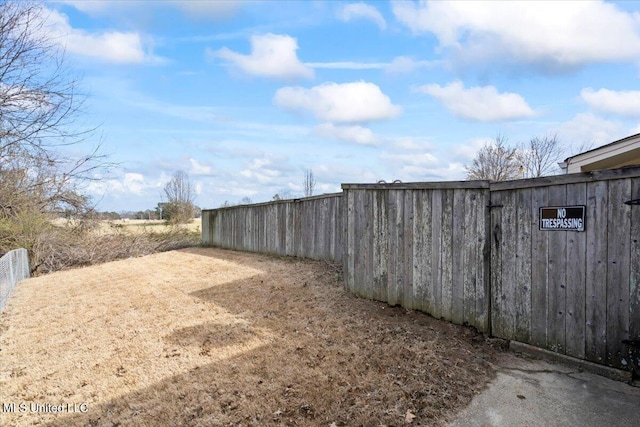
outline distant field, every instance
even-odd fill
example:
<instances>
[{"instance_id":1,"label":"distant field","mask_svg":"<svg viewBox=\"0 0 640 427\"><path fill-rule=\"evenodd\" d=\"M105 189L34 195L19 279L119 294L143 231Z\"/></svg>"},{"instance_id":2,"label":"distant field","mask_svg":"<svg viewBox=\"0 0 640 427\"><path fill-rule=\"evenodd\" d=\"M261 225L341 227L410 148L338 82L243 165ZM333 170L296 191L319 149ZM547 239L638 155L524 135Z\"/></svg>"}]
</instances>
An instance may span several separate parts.
<instances>
[{"instance_id":1,"label":"distant field","mask_svg":"<svg viewBox=\"0 0 640 427\"><path fill-rule=\"evenodd\" d=\"M149 232L162 233L171 231L172 227L163 220L106 220L101 222L100 230L105 232L118 230L133 234ZM188 224L179 225L180 228L199 233L201 230L201 218L192 219L192 222Z\"/></svg>"}]
</instances>

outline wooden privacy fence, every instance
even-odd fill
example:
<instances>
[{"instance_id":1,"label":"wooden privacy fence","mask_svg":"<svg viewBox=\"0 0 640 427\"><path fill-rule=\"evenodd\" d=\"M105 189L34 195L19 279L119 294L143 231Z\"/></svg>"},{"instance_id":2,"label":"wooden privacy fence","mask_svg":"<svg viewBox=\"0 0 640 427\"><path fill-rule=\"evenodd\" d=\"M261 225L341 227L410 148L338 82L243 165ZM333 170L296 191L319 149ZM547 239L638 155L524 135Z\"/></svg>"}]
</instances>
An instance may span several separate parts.
<instances>
[{"instance_id":1,"label":"wooden privacy fence","mask_svg":"<svg viewBox=\"0 0 640 427\"><path fill-rule=\"evenodd\" d=\"M640 167L491 184L491 288L492 332L495 336L527 343L559 353L602 364L640 372L640 248L640 205L631 202L640 199ZM539 229L539 207L585 206L584 231L545 231Z\"/></svg>"},{"instance_id":2,"label":"wooden privacy fence","mask_svg":"<svg viewBox=\"0 0 640 427\"><path fill-rule=\"evenodd\" d=\"M469 324L490 335L531 344L545 349L598 363L640 373L640 184L640 166L622 169L495 183L480 181L396 184L343 184L343 193L304 199L203 211L203 243L228 248L339 261L343 260L346 288L358 295L422 311L457 324ZM541 207L560 208L584 206L584 231L541 230Z\"/></svg>"},{"instance_id":3,"label":"wooden privacy fence","mask_svg":"<svg viewBox=\"0 0 640 427\"><path fill-rule=\"evenodd\" d=\"M343 184L346 207L345 287L358 295L426 312L434 316L459 324L467 323L488 334L488 247L486 243L487 227L485 211L489 201L489 182L466 182L398 184Z\"/></svg>"},{"instance_id":4,"label":"wooden privacy fence","mask_svg":"<svg viewBox=\"0 0 640 427\"><path fill-rule=\"evenodd\" d=\"M342 193L333 194L299 199L207 210L202 211L202 222L203 244L218 246L223 248L336 261L342 261L343 249L343 236Z\"/></svg>"}]
</instances>

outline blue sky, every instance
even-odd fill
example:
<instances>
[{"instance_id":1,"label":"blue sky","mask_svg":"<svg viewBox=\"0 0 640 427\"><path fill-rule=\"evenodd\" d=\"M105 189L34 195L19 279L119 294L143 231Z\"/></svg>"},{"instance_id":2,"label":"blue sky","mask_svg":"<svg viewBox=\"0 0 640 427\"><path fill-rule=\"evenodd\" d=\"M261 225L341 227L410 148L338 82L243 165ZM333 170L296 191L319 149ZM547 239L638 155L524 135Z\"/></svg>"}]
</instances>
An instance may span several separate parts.
<instances>
[{"instance_id":1,"label":"blue sky","mask_svg":"<svg viewBox=\"0 0 640 427\"><path fill-rule=\"evenodd\" d=\"M85 109L87 122L101 125L94 139L119 167L86 188L101 210L140 210L155 207L161 200L163 186L177 169L186 171L197 188L197 205L208 209L248 197L255 202L268 201L277 193L299 198L306 168L314 170L318 194L340 191L340 183L391 181L440 181L465 179L465 168L483 143L501 133L514 145L535 136L556 134L570 156L583 144L599 145L640 132L640 2L480 2L196 1L90 1L47 2L49 30L65 48L71 65L81 77L83 91L89 94Z\"/></svg>"}]
</instances>

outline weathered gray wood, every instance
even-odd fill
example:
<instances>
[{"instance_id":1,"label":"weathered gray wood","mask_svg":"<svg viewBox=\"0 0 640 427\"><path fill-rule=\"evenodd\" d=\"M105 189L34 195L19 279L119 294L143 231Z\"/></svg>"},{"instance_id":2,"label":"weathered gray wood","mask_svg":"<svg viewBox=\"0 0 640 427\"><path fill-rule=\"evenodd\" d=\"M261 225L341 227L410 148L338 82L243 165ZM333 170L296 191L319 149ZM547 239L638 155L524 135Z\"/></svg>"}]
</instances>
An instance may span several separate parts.
<instances>
[{"instance_id":1,"label":"weathered gray wood","mask_svg":"<svg viewBox=\"0 0 640 427\"><path fill-rule=\"evenodd\" d=\"M452 278L450 286L451 290L451 315L449 320L457 324L463 324L464 320L464 292L465 288L464 277L464 273L468 266L465 262L465 247L469 245L469 240L465 241L466 233L466 229L465 214L467 213L465 207L465 190L461 189L453 190L452 211L452 243L451 247L452 267Z\"/></svg>"},{"instance_id":2,"label":"weathered gray wood","mask_svg":"<svg viewBox=\"0 0 640 427\"><path fill-rule=\"evenodd\" d=\"M445 320L452 320L452 310L453 286L453 200L453 194L454 190L443 190L442 193L442 232L441 246L442 256L442 274L441 278L442 282L441 291L442 310L441 317Z\"/></svg>"},{"instance_id":3,"label":"weathered gray wood","mask_svg":"<svg viewBox=\"0 0 640 427\"><path fill-rule=\"evenodd\" d=\"M607 226L609 205L608 200L608 181L603 181L587 184L587 201L585 213L586 219L586 263L588 267L588 273L585 279L585 355L586 359L597 363L604 364L606 359L606 304L607 296L606 291L608 258L607 253Z\"/></svg>"},{"instance_id":4,"label":"weathered gray wood","mask_svg":"<svg viewBox=\"0 0 640 427\"><path fill-rule=\"evenodd\" d=\"M629 209L631 210L630 251L630 270L629 325L629 341L640 342L640 205L634 205ZM640 375L640 347L636 346L628 345L626 349L628 358L630 365L634 370L636 375ZM640 179L631 179L631 199L640 199Z\"/></svg>"},{"instance_id":5,"label":"weathered gray wood","mask_svg":"<svg viewBox=\"0 0 640 427\"><path fill-rule=\"evenodd\" d=\"M476 285L475 289L476 293L476 322L475 326L481 331L490 335L490 316L491 294L490 288L491 270L491 255L490 251L491 247L491 225L489 208L490 202L490 192L487 190L482 190L478 192L478 197L476 203L476 240L478 243Z\"/></svg>"},{"instance_id":6,"label":"weathered gray wood","mask_svg":"<svg viewBox=\"0 0 640 427\"><path fill-rule=\"evenodd\" d=\"M388 293L388 284L389 280L387 271L388 267L388 240L389 236L388 223L388 215L387 211L388 207L388 193L384 191L373 191L373 262L374 278L373 283L374 287L373 294L374 299L382 301L386 301Z\"/></svg>"},{"instance_id":7,"label":"weathered gray wood","mask_svg":"<svg viewBox=\"0 0 640 427\"><path fill-rule=\"evenodd\" d=\"M565 324L566 348L566 354L581 359L585 359L585 313L586 305L585 294L587 269L586 260L586 232L567 231L567 248L566 261L567 265L566 310L567 315ZM567 185L567 206L586 205L586 183Z\"/></svg>"},{"instance_id":8,"label":"weathered gray wood","mask_svg":"<svg viewBox=\"0 0 640 427\"><path fill-rule=\"evenodd\" d=\"M502 218L503 203L502 198L503 192L493 192L490 199L491 233L490 237L491 241L491 303L490 307L491 323L491 335L501 337L505 336L504 322L502 308L503 282L502 268L503 248L503 241Z\"/></svg>"},{"instance_id":9,"label":"weathered gray wood","mask_svg":"<svg viewBox=\"0 0 640 427\"><path fill-rule=\"evenodd\" d=\"M390 190L389 195L389 207L388 211L389 215L389 255L388 266L389 278L387 302L391 305L399 305L402 301L403 285L404 261L402 251L403 225L402 223L403 217L403 190Z\"/></svg>"},{"instance_id":10,"label":"weathered gray wood","mask_svg":"<svg viewBox=\"0 0 640 427\"><path fill-rule=\"evenodd\" d=\"M548 261L548 302L549 306L548 313L548 349L555 352L564 354L566 346L565 335L566 309L566 257L567 237L565 231L546 231L549 235L548 240L549 244ZM549 206L562 206L566 205L566 186L554 186L549 188Z\"/></svg>"},{"instance_id":11,"label":"weathered gray wood","mask_svg":"<svg viewBox=\"0 0 640 427\"><path fill-rule=\"evenodd\" d=\"M502 289L500 301L502 317L502 331L506 335L502 338L515 337L516 312L517 308L516 303L516 253L517 231L517 211L516 192L503 192L502 197L502 222L501 226L502 232Z\"/></svg>"},{"instance_id":12,"label":"weathered gray wood","mask_svg":"<svg viewBox=\"0 0 640 427\"><path fill-rule=\"evenodd\" d=\"M364 196L363 211L363 242L362 240L363 263L362 267L364 271L363 283L364 289L363 295L367 298L372 299L374 295L373 264L373 253L374 237L372 220L373 198L372 192L367 191L362 195Z\"/></svg>"},{"instance_id":13,"label":"weathered gray wood","mask_svg":"<svg viewBox=\"0 0 640 427\"><path fill-rule=\"evenodd\" d=\"M355 280L355 256L354 252L356 235L355 230L355 215L354 211L355 207L354 195L358 190L349 190L344 192L347 201L346 205L347 217L346 225L347 245L345 256L345 274L347 285L347 289L353 293L356 285Z\"/></svg>"},{"instance_id":14,"label":"weathered gray wood","mask_svg":"<svg viewBox=\"0 0 640 427\"><path fill-rule=\"evenodd\" d=\"M465 208L464 221L464 233L462 247L462 265L463 283L462 287L463 301L463 323L477 327L476 316L476 298L477 300L476 290L478 271L482 271L481 267L482 261L478 262L478 258L477 253L481 244L477 239L477 202L482 202L479 199L477 190L464 190L464 196L463 203Z\"/></svg>"},{"instance_id":15,"label":"weathered gray wood","mask_svg":"<svg viewBox=\"0 0 640 427\"><path fill-rule=\"evenodd\" d=\"M514 284L515 294L515 339L521 342L528 343L531 338L531 303L532 293L531 289L532 279L531 273L532 245L531 231L536 224L533 216L532 207L532 189L521 189L516 194L516 215L515 219L517 231L515 254L515 264L514 268L515 278Z\"/></svg>"},{"instance_id":16,"label":"weathered gray wood","mask_svg":"<svg viewBox=\"0 0 640 427\"><path fill-rule=\"evenodd\" d=\"M549 307L548 302L548 255L549 251L548 238L549 232L539 230L538 219L539 221L539 207L549 206L548 187L538 187L532 189L532 201L531 214L536 223L531 230L532 235L531 270L532 277L531 286L531 298L532 302L531 321L531 338L530 343L538 347L544 348L548 348L548 311Z\"/></svg>"},{"instance_id":17,"label":"weathered gray wood","mask_svg":"<svg viewBox=\"0 0 640 427\"><path fill-rule=\"evenodd\" d=\"M353 251L354 263L354 292L362 297L366 296L364 289L366 286L364 270L364 258L363 243L367 237L365 234L364 211L364 202L365 192L361 190L356 190L353 192L354 198L354 212L353 231L355 235L355 246Z\"/></svg>"},{"instance_id":18,"label":"weathered gray wood","mask_svg":"<svg viewBox=\"0 0 640 427\"><path fill-rule=\"evenodd\" d=\"M413 200L413 228L412 232L413 248L412 257L413 275L412 273L413 281L412 285L413 293L414 308L420 310L426 311L427 309L424 304L426 292L425 273L428 269L427 264L430 264L431 260L427 258L427 245L430 245L430 232L429 228L430 216L426 218L425 205L426 190L418 190L412 192Z\"/></svg>"},{"instance_id":19,"label":"weathered gray wood","mask_svg":"<svg viewBox=\"0 0 640 427\"><path fill-rule=\"evenodd\" d=\"M436 318L442 317L442 271L443 267L442 234L443 200L443 195L442 191L433 191L432 194L431 230L432 228L431 251L432 260L431 267L431 280L432 302L431 301L432 310L431 314Z\"/></svg>"},{"instance_id":20,"label":"weathered gray wood","mask_svg":"<svg viewBox=\"0 0 640 427\"><path fill-rule=\"evenodd\" d=\"M403 282L402 305L408 309L415 309L413 283L413 226L414 216L413 191L403 191L403 231L402 242L403 264Z\"/></svg>"},{"instance_id":21,"label":"weathered gray wood","mask_svg":"<svg viewBox=\"0 0 640 427\"><path fill-rule=\"evenodd\" d=\"M629 339L629 307L630 247L629 243L631 207L623 203L631 198L631 180L625 180L609 181L608 250L607 288L607 348L606 359L607 363L613 366L622 366L623 357L626 352L622 340Z\"/></svg>"}]
</instances>

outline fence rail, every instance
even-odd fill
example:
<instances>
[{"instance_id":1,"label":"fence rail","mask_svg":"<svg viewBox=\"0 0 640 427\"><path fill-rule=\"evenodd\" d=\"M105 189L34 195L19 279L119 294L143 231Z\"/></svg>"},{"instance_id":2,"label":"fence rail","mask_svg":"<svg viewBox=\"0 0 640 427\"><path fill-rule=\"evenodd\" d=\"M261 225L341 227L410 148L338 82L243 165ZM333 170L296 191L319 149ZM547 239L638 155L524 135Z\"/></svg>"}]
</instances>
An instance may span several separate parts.
<instances>
[{"instance_id":1,"label":"fence rail","mask_svg":"<svg viewBox=\"0 0 640 427\"><path fill-rule=\"evenodd\" d=\"M0 312L2 312L7 302L17 283L24 279L28 278L30 274L28 257L28 253L26 249L17 249L9 252L0 258Z\"/></svg>"}]
</instances>

